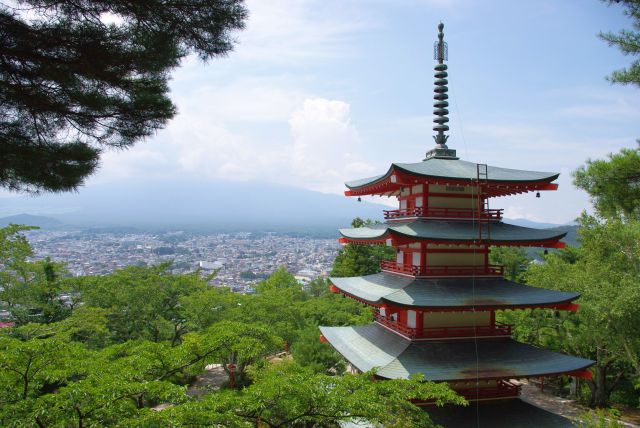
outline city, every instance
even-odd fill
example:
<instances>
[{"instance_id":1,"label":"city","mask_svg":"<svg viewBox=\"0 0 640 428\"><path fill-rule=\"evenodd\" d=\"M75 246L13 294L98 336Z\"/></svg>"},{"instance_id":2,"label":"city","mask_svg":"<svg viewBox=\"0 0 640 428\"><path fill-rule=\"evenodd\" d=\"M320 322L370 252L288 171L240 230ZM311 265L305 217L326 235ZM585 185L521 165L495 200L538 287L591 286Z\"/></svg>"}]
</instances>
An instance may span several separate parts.
<instances>
[{"instance_id":1,"label":"city","mask_svg":"<svg viewBox=\"0 0 640 428\"><path fill-rule=\"evenodd\" d=\"M94 231L73 230L69 231L47 230L34 230L26 234L34 250L34 258L39 259L49 256L56 261L65 263L70 274L75 276L86 275L103 275L130 265L150 265L171 261L173 272L187 272L200 269L206 274L219 270L211 285L227 285L235 292L253 292L251 285L268 276L282 265L302 282L328 274L340 247L336 239L330 239L296 236L273 232L197 233L181 231L156 232Z\"/></svg>"}]
</instances>

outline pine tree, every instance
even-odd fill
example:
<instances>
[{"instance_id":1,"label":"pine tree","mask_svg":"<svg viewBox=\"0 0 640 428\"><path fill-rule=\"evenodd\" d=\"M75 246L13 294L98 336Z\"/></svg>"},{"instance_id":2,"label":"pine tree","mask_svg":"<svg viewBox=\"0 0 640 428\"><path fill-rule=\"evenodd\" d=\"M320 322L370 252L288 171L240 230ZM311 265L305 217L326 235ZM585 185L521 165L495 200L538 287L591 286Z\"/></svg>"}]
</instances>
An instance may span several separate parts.
<instances>
[{"instance_id":1,"label":"pine tree","mask_svg":"<svg viewBox=\"0 0 640 428\"><path fill-rule=\"evenodd\" d=\"M598 35L611 46L616 46L626 55L630 55L636 57L640 55L640 32L629 30L621 30L616 34L610 32L604 33ZM632 84L640 87L640 58L634 60L628 68L615 71L607 78L613 83ZM621 4L626 7L625 14L631 18L633 22L632 25L636 30L640 30L640 0L607 0L610 5L617 4Z\"/></svg>"},{"instance_id":2,"label":"pine tree","mask_svg":"<svg viewBox=\"0 0 640 428\"><path fill-rule=\"evenodd\" d=\"M197 54L202 61L225 55L233 48L233 31L243 28L247 13L242 0L151 0L142 2L134 0L75 0L18 0L0 4L0 186L11 190L36 193L42 191L57 192L74 190L97 168L102 148L108 147L127 148L163 127L177 111L168 97L168 73L180 64L180 60L190 54Z\"/></svg>"}]
</instances>

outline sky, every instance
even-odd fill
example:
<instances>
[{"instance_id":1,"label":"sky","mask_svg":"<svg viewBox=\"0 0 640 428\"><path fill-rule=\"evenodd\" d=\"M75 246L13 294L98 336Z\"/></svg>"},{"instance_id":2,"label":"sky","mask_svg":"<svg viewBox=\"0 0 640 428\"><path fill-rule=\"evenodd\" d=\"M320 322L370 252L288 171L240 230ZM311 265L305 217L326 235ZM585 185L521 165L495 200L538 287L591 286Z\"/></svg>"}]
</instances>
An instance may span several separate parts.
<instances>
[{"instance_id":1,"label":"sky","mask_svg":"<svg viewBox=\"0 0 640 428\"><path fill-rule=\"evenodd\" d=\"M433 46L439 21L445 23L445 40L449 44L450 146L465 160L510 168L561 172L558 192L543 192L541 199L529 194L492 201L492 208L505 208L505 217L555 223L569 222L590 206L586 195L571 185L571 172L590 159L598 159L624 148L632 148L640 134L640 88L611 85L604 76L632 61L597 37L598 32L632 27L622 8L593 0L480 1L476 0L247 0L250 15L246 29L237 34L238 43L233 53L205 64L191 57L172 73L171 96L179 112L166 128L129 150L105 152L99 172L88 180L85 187L139 180L206 179L218 186L230 181L283 184L321 192L343 194L345 181L384 173L392 162L420 162L432 145ZM375 198L377 202L393 204L395 200ZM10 195L4 193L4 202L10 203Z\"/></svg>"}]
</instances>

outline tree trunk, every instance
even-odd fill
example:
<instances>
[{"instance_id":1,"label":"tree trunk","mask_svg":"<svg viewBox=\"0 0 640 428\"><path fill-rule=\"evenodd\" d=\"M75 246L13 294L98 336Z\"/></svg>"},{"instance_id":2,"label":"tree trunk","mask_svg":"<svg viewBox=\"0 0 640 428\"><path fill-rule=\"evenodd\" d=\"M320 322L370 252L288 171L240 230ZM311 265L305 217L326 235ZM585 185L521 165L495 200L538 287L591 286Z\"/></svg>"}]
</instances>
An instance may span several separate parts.
<instances>
[{"instance_id":1,"label":"tree trunk","mask_svg":"<svg viewBox=\"0 0 640 428\"><path fill-rule=\"evenodd\" d=\"M598 407L606 407L608 399L607 378L606 380L607 371L607 367L598 365L596 368L595 378L592 384L591 405Z\"/></svg>"},{"instance_id":2,"label":"tree trunk","mask_svg":"<svg viewBox=\"0 0 640 428\"><path fill-rule=\"evenodd\" d=\"M572 377L571 380L570 393L570 397L574 399L578 398L580 380L576 377Z\"/></svg>"}]
</instances>

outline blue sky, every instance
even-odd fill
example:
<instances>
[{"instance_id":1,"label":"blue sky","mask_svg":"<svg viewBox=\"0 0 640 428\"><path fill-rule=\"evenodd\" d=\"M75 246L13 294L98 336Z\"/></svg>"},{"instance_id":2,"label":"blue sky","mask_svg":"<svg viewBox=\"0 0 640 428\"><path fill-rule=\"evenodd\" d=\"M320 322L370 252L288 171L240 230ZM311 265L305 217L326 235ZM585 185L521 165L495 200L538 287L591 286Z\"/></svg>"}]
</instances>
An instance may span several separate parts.
<instances>
[{"instance_id":1,"label":"blue sky","mask_svg":"<svg viewBox=\"0 0 640 428\"><path fill-rule=\"evenodd\" d=\"M632 61L596 37L598 31L615 31L632 26L619 7L608 7L600 1L346 0L258 0L246 2L251 14L246 30L238 35L239 46L229 56L204 65L191 57L174 73L170 89L180 114L161 132L130 150L105 153L100 171L86 183L87 188L107 182L194 177L216 181L251 181L287 184L323 192L342 193L344 181L382 173L393 162L418 162L432 146L433 45L440 20L445 24L445 40L449 43L450 146L464 159L503 167L562 172L559 191L546 193L538 200L531 194L492 202L492 208L505 207L507 217L559 223L571 221L589 204L586 196L572 187L570 173L588 158L601 158L624 147L633 147L640 134L640 89L610 85L604 76Z\"/></svg>"}]
</instances>

